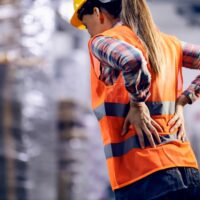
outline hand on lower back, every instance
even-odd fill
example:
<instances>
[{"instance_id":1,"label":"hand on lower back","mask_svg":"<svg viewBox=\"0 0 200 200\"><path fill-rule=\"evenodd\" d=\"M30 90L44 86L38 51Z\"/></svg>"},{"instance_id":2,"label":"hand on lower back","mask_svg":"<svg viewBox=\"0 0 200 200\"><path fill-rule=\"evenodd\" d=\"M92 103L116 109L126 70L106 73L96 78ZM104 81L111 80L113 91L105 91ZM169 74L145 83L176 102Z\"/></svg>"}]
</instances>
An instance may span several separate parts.
<instances>
[{"instance_id":1,"label":"hand on lower back","mask_svg":"<svg viewBox=\"0 0 200 200\"><path fill-rule=\"evenodd\" d=\"M144 135L144 133L147 137L151 146L154 147L156 147L156 142L155 144L154 138L156 139L158 143L162 143L161 142L158 132L158 131L161 132L163 131L159 124L151 118L149 110L145 103L131 103L130 109L124 123L123 130L121 134L122 136L126 134L128 132L129 128L130 125L134 125L135 129L137 133L140 145L143 148L145 148Z\"/></svg>"},{"instance_id":2,"label":"hand on lower back","mask_svg":"<svg viewBox=\"0 0 200 200\"><path fill-rule=\"evenodd\" d=\"M175 132L173 131L178 130L178 139L184 141L186 136L185 131L184 119L183 110L184 106L188 103L188 100L186 96L182 95L176 100L176 102L175 113L171 120L170 120L168 124L171 128L170 127L170 132Z\"/></svg>"}]
</instances>

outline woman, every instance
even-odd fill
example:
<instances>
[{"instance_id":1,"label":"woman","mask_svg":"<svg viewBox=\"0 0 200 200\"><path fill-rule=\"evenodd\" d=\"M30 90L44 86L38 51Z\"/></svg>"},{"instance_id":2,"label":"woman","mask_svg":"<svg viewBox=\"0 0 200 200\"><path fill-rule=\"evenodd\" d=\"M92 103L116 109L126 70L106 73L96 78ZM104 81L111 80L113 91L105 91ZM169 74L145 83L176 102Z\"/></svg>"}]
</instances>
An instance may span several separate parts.
<instances>
[{"instance_id":1,"label":"woman","mask_svg":"<svg viewBox=\"0 0 200 200\"><path fill-rule=\"evenodd\" d=\"M75 12L71 22L77 28L84 25L92 37L89 42L89 50L91 62L91 84L92 106L100 124L111 184L117 199L123 200L144 199L200 199L199 189L200 180L197 163L189 142L186 140L185 135L182 111L184 105L198 98L199 94L199 76L193 83L188 90L182 93L182 65L192 68L200 68L199 51L200 47L193 46L188 44L182 44L178 39L159 32L155 26L146 4L145 0L122 0L122 21L126 26L121 24L119 18L121 1L117 0L84 0L80 2L78 4L75 0ZM197 48L193 52L193 47Z\"/></svg>"}]
</instances>

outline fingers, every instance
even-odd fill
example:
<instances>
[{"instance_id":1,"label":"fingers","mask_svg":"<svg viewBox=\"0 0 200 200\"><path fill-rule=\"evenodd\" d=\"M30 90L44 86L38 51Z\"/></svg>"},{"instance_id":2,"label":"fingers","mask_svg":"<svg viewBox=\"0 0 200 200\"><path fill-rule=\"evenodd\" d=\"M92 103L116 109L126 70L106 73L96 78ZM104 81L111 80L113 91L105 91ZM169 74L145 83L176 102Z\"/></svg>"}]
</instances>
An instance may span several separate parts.
<instances>
[{"instance_id":1,"label":"fingers","mask_svg":"<svg viewBox=\"0 0 200 200\"><path fill-rule=\"evenodd\" d=\"M182 124L182 120L179 118L178 118L174 125L171 127L170 132L172 132L176 129L180 127Z\"/></svg>"},{"instance_id":2,"label":"fingers","mask_svg":"<svg viewBox=\"0 0 200 200\"><path fill-rule=\"evenodd\" d=\"M163 130L157 122L155 122L152 118L151 122L143 122L141 127L137 127L136 129L138 136L140 144L140 145L143 149L145 146L143 131L147 137L147 138L149 142L152 147L156 148L156 146L153 135L154 135L156 140L157 140L158 144L161 144L161 140L157 130L161 131L162 132Z\"/></svg>"},{"instance_id":3,"label":"fingers","mask_svg":"<svg viewBox=\"0 0 200 200\"><path fill-rule=\"evenodd\" d=\"M156 139L159 144L161 143L161 140L159 135L155 127L155 124L154 127L152 122L152 124L148 123L150 124L147 124L147 126L152 134L154 135ZM161 129L162 129L162 128L161 127Z\"/></svg>"},{"instance_id":4,"label":"fingers","mask_svg":"<svg viewBox=\"0 0 200 200\"><path fill-rule=\"evenodd\" d=\"M126 119L124 123L122 131L121 136L123 136L127 133L129 129L130 123L128 119Z\"/></svg>"},{"instance_id":5,"label":"fingers","mask_svg":"<svg viewBox=\"0 0 200 200\"><path fill-rule=\"evenodd\" d=\"M143 134L142 130L138 127L135 127L138 137L141 148L144 149L145 147L144 137Z\"/></svg>"},{"instance_id":6,"label":"fingers","mask_svg":"<svg viewBox=\"0 0 200 200\"><path fill-rule=\"evenodd\" d=\"M163 132L163 130L161 126L154 120L152 118L151 122L152 124L158 131Z\"/></svg>"},{"instance_id":7,"label":"fingers","mask_svg":"<svg viewBox=\"0 0 200 200\"><path fill-rule=\"evenodd\" d=\"M179 128L183 123L183 121L180 116L179 114L175 113L174 117L168 122L168 125L171 126L170 131L171 132L175 131L175 129Z\"/></svg>"},{"instance_id":8,"label":"fingers","mask_svg":"<svg viewBox=\"0 0 200 200\"><path fill-rule=\"evenodd\" d=\"M183 126L182 125L179 129L178 134L178 140L181 140L183 143L186 139L185 130Z\"/></svg>"},{"instance_id":9,"label":"fingers","mask_svg":"<svg viewBox=\"0 0 200 200\"><path fill-rule=\"evenodd\" d=\"M177 114L176 113L173 117L168 123L169 126L173 125L177 120L179 118Z\"/></svg>"},{"instance_id":10,"label":"fingers","mask_svg":"<svg viewBox=\"0 0 200 200\"><path fill-rule=\"evenodd\" d=\"M143 124L143 130L146 135L148 140L149 140L150 145L155 148L156 146L154 140L154 139L151 132L150 131L147 127L146 124Z\"/></svg>"},{"instance_id":11,"label":"fingers","mask_svg":"<svg viewBox=\"0 0 200 200\"><path fill-rule=\"evenodd\" d=\"M181 126L178 132L178 140L182 140L183 135L184 137L183 127Z\"/></svg>"}]
</instances>

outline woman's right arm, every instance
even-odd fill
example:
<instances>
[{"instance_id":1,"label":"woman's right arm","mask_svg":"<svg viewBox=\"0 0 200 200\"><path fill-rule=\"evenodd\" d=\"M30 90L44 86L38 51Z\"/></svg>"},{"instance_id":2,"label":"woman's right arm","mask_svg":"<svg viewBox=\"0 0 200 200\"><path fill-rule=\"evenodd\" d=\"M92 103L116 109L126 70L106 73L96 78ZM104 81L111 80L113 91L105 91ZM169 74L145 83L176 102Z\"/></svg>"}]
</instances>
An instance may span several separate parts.
<instances>
[{"instance_id":1,"label":"woman's right arm","mask_svg":"<svg viewBox=\"0 0 200 200\"><path fill-rule=\"evenodd\" d=\"M176 104L176 110L175 114L168 124L169 125L171 126L171 132L172 132L177 128L179 128L179 139L180 139L184 140L185 134L184 122L183 109L185 105L190 104L191 104L200 98L200 73L192 82L188 88L183 92L181 96L177 99ZM200 46L182 42L182 49L183 55L182 66L188 68L193 69L200 70Z\"/></svg>"}]
</instances>

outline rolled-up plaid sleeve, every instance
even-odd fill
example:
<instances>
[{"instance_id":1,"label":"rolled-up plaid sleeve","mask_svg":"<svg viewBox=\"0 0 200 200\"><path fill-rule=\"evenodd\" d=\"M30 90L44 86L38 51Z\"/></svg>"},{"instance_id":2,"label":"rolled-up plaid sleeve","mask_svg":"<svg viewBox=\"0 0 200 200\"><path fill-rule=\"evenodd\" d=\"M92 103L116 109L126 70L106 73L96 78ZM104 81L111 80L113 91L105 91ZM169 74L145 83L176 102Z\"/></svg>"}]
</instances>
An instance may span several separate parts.
<instances>
[{"instance_id":1,"label":"rolled-up plaid sleeve","mask_svg":"<svg viewBox=\"0 0 200 200\"><path fill-rule=\"evenodd\" d=\"M186 43L187 42L182 42L183 56L183 67L200 70L200 46L192 44ZM191 104L200 98L200 73L192 82L190 85L183 93L189 100L189 104Z\"/></svg>"},{"instance_id":2,"label":"rolled-up plaid sleeve","mask_svg":"<svg viewBox=\"0 0 200 200\"><path fill-rule=\"evenodd\" d=\"M194 81L193 80L191 84L183 93L189 100L189 104L191 104L196 101L196 100L200 98L200 74L199 77L198 75Z\"/></svg>"}]
</instances>

